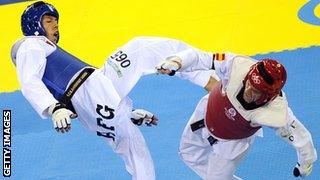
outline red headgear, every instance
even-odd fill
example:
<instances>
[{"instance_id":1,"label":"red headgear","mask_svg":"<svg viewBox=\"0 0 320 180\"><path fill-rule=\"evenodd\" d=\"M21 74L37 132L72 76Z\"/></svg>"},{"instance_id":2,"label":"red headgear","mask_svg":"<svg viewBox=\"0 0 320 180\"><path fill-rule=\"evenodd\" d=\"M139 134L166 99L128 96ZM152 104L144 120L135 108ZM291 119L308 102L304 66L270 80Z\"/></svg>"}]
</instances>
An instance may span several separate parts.
<instances>
[{"instance_id":1,"label":"red headgear","mask_svg":"<svg viewBox=\"0 0 320 180\"><path fill-rule=\"evenodd\" d=\"M275 60L269 59L262 59L264 60L258 62L251 66L251 67L245 79L246 82L247 78L253 86L254 87L258 90L263 93L262 97L255 103L260 104L261 104L269 101L275 98L281 91L286 81L287 76L286 73L284 66Z\"/></svg>"}]
</instances>

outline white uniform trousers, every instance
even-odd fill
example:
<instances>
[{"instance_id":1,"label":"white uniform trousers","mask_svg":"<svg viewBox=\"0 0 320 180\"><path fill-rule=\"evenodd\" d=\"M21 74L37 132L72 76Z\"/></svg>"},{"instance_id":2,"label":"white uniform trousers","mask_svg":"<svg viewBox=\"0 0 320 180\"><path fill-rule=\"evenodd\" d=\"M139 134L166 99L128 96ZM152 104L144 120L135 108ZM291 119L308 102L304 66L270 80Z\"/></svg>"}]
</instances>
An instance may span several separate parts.
<instances>
[{"instance_id":1,"label":"white uniform trousers","mask_svg":"<svg viewBox=\"0 0 320 180\"><path fill-rule=\"evenodd\" d=\"M126 169L132 176L132 180L151 180L155 179L155 173L152 159L143 136L138 128L130 121L132 108L131 101L128 97L120 98L118 94L115 90L111 81L98 69L84 82L84 83L77 91L72 99L73 105L78 115L79 119L86 128L96 133L97 135L102 137L112 148L114 152L120 155L125 162Z\"/></svg>"},{"instance_id":2,"label":"white uniform trousers","mask_svg":"<svg viewBox=\"0 0 320 180\"><path fill-rule=\"evenodd\" d=\"M132 175L132 179L143 180L151 180L155 179L154 165L145 141L140 131L130 120L132 108L131 101L127 96L128 94L138 81L142 75L156 73L155 67L168 56L188 48L193 48L181 42L176 40L164 38L140 37L130 41L113 53L107 60L105 64L101 69L97 69L84 83L77 91L72 99L73 105L78 114L79 118L85 127L95 132L109 143L114 151L120 155L124 159L127 171ZM208 81L212 71L198 71L200 72L181 73L177 73L177 76L191 81L199 85L204 86Z\"/></svg>"}]
</instances>

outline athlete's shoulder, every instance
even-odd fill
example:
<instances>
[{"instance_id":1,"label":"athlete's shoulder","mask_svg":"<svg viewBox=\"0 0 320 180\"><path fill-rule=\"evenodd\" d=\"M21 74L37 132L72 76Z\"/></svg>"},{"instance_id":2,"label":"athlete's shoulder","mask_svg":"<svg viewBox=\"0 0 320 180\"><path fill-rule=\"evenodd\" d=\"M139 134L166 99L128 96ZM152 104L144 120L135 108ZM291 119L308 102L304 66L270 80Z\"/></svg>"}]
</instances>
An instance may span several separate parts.
<instances>
[{"instance_id":1,"label":"athlete's shoulder","mask_svg":"<svg viewBox=\"0 0 320 180\"><path fill-rule=\"evenodd\" d=\"M231 69L235 61L236 62L241 62L246 59L245 56L241 56L230 52L225 52L223 53L213 53L213 58L214 62L215 70L219 70L221 68L223 70L227 69Z\"/></svg>"},{"instance_id":2,"label":"athlete's shoulder","mask_svg":"<svg viewBox=\"0 0 320 180\"><path fill-rule=\"evenodd\" d=\"M19 53L25 53L32 50L40 51L44 52L46 56L53 52L56 48L56 45L49 40L44 36L27 36L17 40L14 44L11 49L11 58L14 64L15 64L17 55Z\"/></svg>"},{"instance_id":3,"label":"athlete's shoulder","mask_svg":"<svg viewBox=\"0 0 320 180\"><path fill-rule=\"evenodd\" d=\"M28 48L38 48L45 49L52 48L56 48L56 45L53 43L48 39L44 36L28 36L24 38L22 40L24 39L24 43L30 47Z\"/></svg>"},{"instance_id":4,"label":"athlete's shoulder","mask_svg":"<svg viewBox=\"0 0 320 180\"><path fill-rule=\"evenodd\" d=\"M230 56L232 59L234 63L241 64L242 67L245 64L250 66L258 61L248 56L242 55L231 54Z\"/></svg>"},{"instance_id":5,"label":"athlete's shoulder","mask_svg":"<svg viewBox=\"0 0 320 180\"><path fill-rule=\"evenodd\" d=\"M238 55L230 52L226 52L224 53L213 53L214 67L216 73L222 81L224 85L229 81L230 76L231 72L234 68L246 66L243 63L248 61L242 61L244 60L237 58L241 56Z\"/></svg>"},{"instance_id":6,"label":"athlete's shoulder","mask_svg":"<svg viewBox=\"0 0 320 180\"><path fill-rule=\"evenodd\" d=\"M32 50L40 51L45 53L45 56L47 56L53 52L57 48L55 44L53 43L48 39L44 36L28 36L27 38L26 36L24 41L21 45L21 47L20 51L22 52L26 52Z\"/></svg>"},{"instance_id":7,"label":"athlete's shoulder","mask_svg":"<svg viewBox=\"0 0 320 180\"><path fill-rule=\"evenodd\" d=\"M276 97L274 100L262 107L257 109L253 114L254 122L252 123L256 123L260 125L264 125L270 127L277 128L285 126L287 123L287 119L288 103L284 94L281 96Z\"/></svg>"},{"instance_id":8,"label":"athlete's shoulder","mask_svg":"<svg viewBox=\"0 0 320 180\"><path fill-rule=\"evenodd\" d=\"M256 60L253 59L247 56L231 54L230 57L228 65L228 68L233 70L237 72L240 71L245 74L247 73L252 65L256 63Z\"/></svg>"}]
</instances>

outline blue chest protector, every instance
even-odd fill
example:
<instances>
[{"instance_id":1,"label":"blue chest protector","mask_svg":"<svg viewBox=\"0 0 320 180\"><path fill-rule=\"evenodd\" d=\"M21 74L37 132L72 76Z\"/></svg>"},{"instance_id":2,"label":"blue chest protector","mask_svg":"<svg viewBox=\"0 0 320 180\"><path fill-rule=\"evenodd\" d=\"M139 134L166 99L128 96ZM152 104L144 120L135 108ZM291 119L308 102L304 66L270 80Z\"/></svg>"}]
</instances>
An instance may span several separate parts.
<instances>
[{"instance_id":1,"label":"blue chest protector","mask_svg":"<svg viewBox=\"0 0 320 180\"><path fill-rule=\"evenodd\" d=\"M47 60L44 74L42 78L42 80L46 86L55 98L55 99L60 100L60 99L66 90L68 84L72 77L78 72L85 67L92 67L59 47L57 45L57 49L48 56L47 55Z\"/></svg>"}]
</instances>

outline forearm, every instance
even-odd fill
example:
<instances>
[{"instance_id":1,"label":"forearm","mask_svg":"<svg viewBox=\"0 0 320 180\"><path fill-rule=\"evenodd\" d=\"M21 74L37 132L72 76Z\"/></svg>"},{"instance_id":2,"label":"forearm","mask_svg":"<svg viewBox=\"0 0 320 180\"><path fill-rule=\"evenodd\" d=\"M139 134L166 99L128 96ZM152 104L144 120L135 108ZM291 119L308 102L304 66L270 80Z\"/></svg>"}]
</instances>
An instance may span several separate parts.
<instances>
[{"instance_id":1,"label":"forearm","mask_svg":"<svg viewBox=\"0 0 320 180\"><path fill-rule=\"evenodd\" d=\"M32 106L39 115L43 119L48 117L49 115L47 111L49 106L58 102L51 94L49 91L42 82L39 82L39 80L30 80L30 83L21 83L21 89L22 93L24 96Z\"/></svg>"},{"instance_id":2,"label":"forearm","mask_svg":"<svg viewBox=\"0 0 320 180\"><path fill-rule=\"evenodd\" d=\"M310 133L296 117L295 117L290 109L288 109L288 119L289 121L286 127L279 128L275 131L277 135L295 148L297 153L298 159L298 163L300 164L304 164L313 163L317 158L317 154L313 144L312 137Z\"/></svg>"},{"instance_id":3,"label":"forearm","mask_svg":"<svg viewBox=\"0 0 320 180\"><path fill-rule=\"evenodd\" d=\"M188 80L193 83L204 88L208 91L210 91L212 86L218 81L219 81L219 79L216 75L213 70L197 70L199 71L185 72L177 72L175 75L180 78Z\"/></svg>"},{"instance_id":4,"label":"forearm","mask_svg":"<svg viewBox=\"0 0 320 180\"><path fill-rule=\"evenodd\" d=\"M206 85L205 85L204 89L208 91L208 92L212 92L210 91L216 86L219 81L219 79L215 73L214 75L210 76L210 78Z\"/></svg>"}]
</instances>

